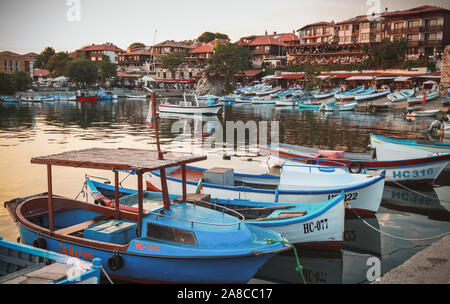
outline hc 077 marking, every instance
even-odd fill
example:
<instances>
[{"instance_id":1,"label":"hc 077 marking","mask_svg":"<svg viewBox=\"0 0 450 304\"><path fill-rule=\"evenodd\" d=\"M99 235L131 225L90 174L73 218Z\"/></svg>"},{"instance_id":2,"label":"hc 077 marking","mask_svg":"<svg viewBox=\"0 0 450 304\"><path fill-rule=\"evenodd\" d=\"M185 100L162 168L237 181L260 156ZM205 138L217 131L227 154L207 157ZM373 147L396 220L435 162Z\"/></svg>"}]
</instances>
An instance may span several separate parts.
<instances>
[{"instance_id":1,"label":"hc 077 marking","mask_svg":"<svg viewBox=\"0 0 450 304\"><path fill-rule=\"evenodd\" d=\"M327 229L328 229L328 220L327 218L319 221L313 222L311 222L303 224L304 228L304 232L305 234L309 233L313 233L313 232L322 230Z\"/></svg>"}]
</instances>

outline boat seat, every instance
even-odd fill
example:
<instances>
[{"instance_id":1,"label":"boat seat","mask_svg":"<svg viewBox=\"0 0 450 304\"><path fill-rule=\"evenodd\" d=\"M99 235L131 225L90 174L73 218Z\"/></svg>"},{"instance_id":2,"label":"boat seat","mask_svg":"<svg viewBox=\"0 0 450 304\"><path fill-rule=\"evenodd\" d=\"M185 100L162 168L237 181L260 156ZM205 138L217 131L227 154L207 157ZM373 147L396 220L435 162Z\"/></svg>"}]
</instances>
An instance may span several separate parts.
<instances>
[{"instance_id":1,"label":"boat seat","mask_svg":"<svg viewBox=\"0 0 450 304\"><path fill-rule=\"evenodd\" d=\"M5 284L44 284L48 283L55 282L65 279L69 270L73 266L59 263L53 263L49 265L45 265L44 263L40 263L25 268L7 275L0 279L0 283Z\"/></svg>"},{"instance_id":2,"label":"boat seat","mask_svg":"<svg viewBox=\"0 0 450 304\"><path fill-rule=\"evenodd\" d=\"M88 221L80 223L75 225L60 229L55 231L56 234L60 234L69 235L83 230L89 227L90 225L113 218L115 216L104 215L102 216L98 216Z\"/></svg>"}]
</instances>

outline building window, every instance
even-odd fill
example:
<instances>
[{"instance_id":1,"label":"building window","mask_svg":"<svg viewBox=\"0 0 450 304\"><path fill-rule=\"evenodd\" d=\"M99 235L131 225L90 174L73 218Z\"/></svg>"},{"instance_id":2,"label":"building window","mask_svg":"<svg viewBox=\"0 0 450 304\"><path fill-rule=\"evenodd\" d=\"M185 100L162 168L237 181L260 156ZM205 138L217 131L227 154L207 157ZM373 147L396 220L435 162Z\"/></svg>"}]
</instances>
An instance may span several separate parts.
<instances>
[{"instance_id":1,"label":"building window","mask_svg":"<svg viewBox=\"0 0 450 304\"><path fill-rule=\"evenodd\" d=\"M412 47L414 48L408 48L407 50L407 54L410 55L415 55L419 54L419 49L416 47Z\"/></svg>"},{"instance_id":2,"label":"building window","mask_svg":"<svg viewBox=\"0 0 450 304\"><path fill-rule=\"evenodd\" d=\"M365 22L361 24L361 28L364 29L368 29L370 27L370 23L369 22Z\"/></svg>"},{"instance_id":3,"label":"building window","mask_svg":"<svg viewBox=\"0 0 450 304\"><path fill-rule=\"evenodd\" d=\"M349 25L345 25L345 30L349 30L350 26Z\"/></svg>"},{"instance_id":4,"label":"building window","mask_svg":"<svg viewBox=\"0 0 450 304\"><path fill-rule=\"evenodd\" d=\"M350 42L351 38L350 36L346 36L345 38L345 42Z\"/></svg>"},{"instance_id":5,"label":"building window","mask_svg":"<svg viewBox=\"0 0 450 304\"><path fill-rule=\"evenodd\" d=\"M16 61L16 71L20 70L19 69L19 61Z\"/></svg>"},{"instance_id":6,"label":"building window","mask_svg":"<svg viewBox=\"0 0 450 304\"><path fill-rule=\"evenodd\" d=\"M194 232L187 230L150 223L147 223L147 238L156 240L182 244L189 245L197 245L196 238Z\"/></svg>"},{"instance_id":7,"label":"building window","mask_svg":"<svg viewBox=\"0 0 450 304\"><path fill-rule=\"evenodd\" d=\"M429 27L433 26L437 26L437 19L428 19L430 20L425 20L425 26Z\"/></svg>"},{"instance_id":8,"label":"building window","mask_svg":"<svg viewBox=\"0 0 450 304\"><path fill-rule=\"evenodd\" d=\"M438 39L435 38L437 38L437 34L436 33L432 33L430 34L426 34L425 36L425 40L429 40L433 41Z\"/></svg>"},{"instance_id":9,"label":"building window","mask_svg":"<svg viewBox=\"0 0 450 304\"><path fill-rule=\"evenodd\" d=\"M10 71L13 71L13 61L10 61Z\"/></svg>"},{"instance_id":10,"label":"building window","mask_svg":"<svg viewBox=\"0 0 450 304\"><path fill-rule=\"evenodd\" d=\"M362 40L366 40L365 41L369 40L369 33L363 33L362 36Z\"/></svg>"},{"instance_id":11,"label":"building window","mask_svg":"<svg viewBox=\"0 0 450 304\"><path fill-rule=\"evenodd\" d=\"M413 21L408 21L408 28L415 28L420 27L420 20L411 20Z\"/></svg>"},{"instance_id":12,"label":"building window","mask_svg":"<svg viewBox=\"0 0 450 304\"><path fill-rule=\"evenodd\" d=\"M418 41L419 39L419 34L409 34L407 38L409 42L410 41Z\"/></svg>"},{"instance_id":13,"label":"building window","mask_svg":"<svg viewBox=\"0 0 450 304\"><path fill-rule=\"evenodd\" d=\"M8 69L8 61L6 60L4 60L4 70L7 71Z\"/></svg>"},{"instance_id":14,"label":"building window","mask_svg":"<svg viewBox=\"0 0 450 304\"><path fill-rule=\"evenodd\" d=\"M404 27L404 23L402 22L396 22L398 23L394 23L394 29L396 30L403 29Z\"/></svg>"}]
</instances>

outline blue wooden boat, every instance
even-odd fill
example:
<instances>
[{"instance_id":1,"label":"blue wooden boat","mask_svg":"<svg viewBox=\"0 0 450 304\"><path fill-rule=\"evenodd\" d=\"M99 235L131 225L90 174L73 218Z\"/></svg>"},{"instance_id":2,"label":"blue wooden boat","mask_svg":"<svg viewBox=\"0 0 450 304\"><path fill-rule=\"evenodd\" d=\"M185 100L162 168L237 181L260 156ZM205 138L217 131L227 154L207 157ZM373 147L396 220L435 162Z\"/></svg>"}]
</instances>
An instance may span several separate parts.
<instances>
[{"instance_id":1,"label":"blue wooden boat","mask_svg":"<svg viewBox=\"0 0 450 304\"><path fill-rule=\"evenodd\" d=\"M20 100L20 98L16 97L4 97L2 101L5 102L19 102Z\"/></svg>"},{"instance_id":2,"label":"blue wooden boat","mask_svg":"<svg viewBox=\"0 0 450 304\"><path fill-rule=\"evenodd\" d=\"M0 284L94 284L98 284L100 280L100 272L101 260L97 258L93 259L92 263L50 251L22 244L4 240L0 236Z\"/></svg>"},{"instance_id":3,"label":"blue wooden boat","mask_svg":"<svg viewBox=\"0 0 450 304\"><path fill-rule=\"evenodd\" d=\"M97 100L100 101L109 101L113 99L113 95L112 92L100 91L97 94Z\"/></svg>"},{"instance_id":4,"label":"blue wooden boat","mask_svg":"<svg viewBox=\"0 0 450 304\"><path fill-rule=\"evenodd\" d=\"M204 160L207 156L195 156L188 154L162 154L160 150L156 151L127 149L109 149L94 148L33 158L32 163L47 165L48 187L48 195L44 197L34 197L23 200L12 200L4 204L18 225L22 242L26 244L45 244L46 249L90 261L96 257L101 258L103 267L110 277L123 280L140 282L239 283L247 282L266 261L280 251L288 249L280 235L270 230L245 223L242 216L238 218L213 209L206 208L187 202L186 182L181 185L183 194L181 200L175 204L171 204L165 177L165 169L175 165L185 167L186 163ZM52 195L52 180L51 169L54 165L111 170L115 173L115 208L108 207L56 196ZM143 174L151 170L161 170L164 208L144 212ZM138 202L137 212L120 210L119 183L119 170L135 172L137 176L138 192L137 198Z\"/></svg>"},{"instance_id":5,"label":"blue wooden boat","mask_svg":"<svg viewBox=\"0 0 450 304\"><path fill-rule=\"evenodd\" d=\"M354 89L339 93L334 94L334 97L339 100L345 100L354 98L351 96L357 93L359 93L363 91L364 91L364 85L363 85Z\"/></svg>"},{"instance_id":6,"label":"blue wooden boat","mask_svg":"<svg viewBox=\"0 0 450 304\"><path fill-rule=\"evenodd\" d=\"M309 102L298 103L298 107L303 110L318 110L323 106L321 105L325 105L329 107L333 107L336 105L336 101L331 101L333 102L318 104L320 103L313 103L309 101Z\"/></svg>"},{"instance_id":7,"label":"blue wooden boat","mask_svg":"<svg viewBox=\"0 0 450 304\"><path fill-rule=\"evenodd\" d=\"M263 202L239 199L225 199L215 198L212 205L204 205L202 206L218 208L214 205L220 205L239 212L245 217L245 222L270 229L281 234L290 242L299 247L304 247L322 249L340 249L343 242L344 220L344 197L343 193L326 201L313 204L302 204ZM87 176L85 183L85 192L91 202L103 204L107 206L114 206L114 186L93 180ZM137 191L125 188L119 188L120 210L136 210L137 203ZM144 191L145 206L150 209L155 208L162 203L162 192ZM309 231L304 229L304 225L308 225L312 222L316 224L322 221L324 227L318 231ZM170 195L171 199L177 199L181 195Z\"/></svg>"}]
</instances>

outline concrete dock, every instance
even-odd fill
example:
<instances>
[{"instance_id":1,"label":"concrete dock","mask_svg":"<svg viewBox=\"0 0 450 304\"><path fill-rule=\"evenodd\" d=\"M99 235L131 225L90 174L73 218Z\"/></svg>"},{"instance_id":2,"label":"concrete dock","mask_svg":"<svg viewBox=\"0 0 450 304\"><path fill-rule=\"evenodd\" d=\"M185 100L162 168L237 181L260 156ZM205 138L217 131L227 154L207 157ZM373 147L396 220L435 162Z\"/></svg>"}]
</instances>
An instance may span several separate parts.
<instances>
[{"instance_id":1,"label":"concrete dock","mask_svg":"<svg viewBox=\"0 0 450 304\"><path fill-rule=\"evenodd\" d=\"M374 282L374 284L450 284L450 235L445 235L441 240L437 241L425 249L416 254L401 265L393 269L381 277L379 281Z\"/></svg>"}]
</instances>

